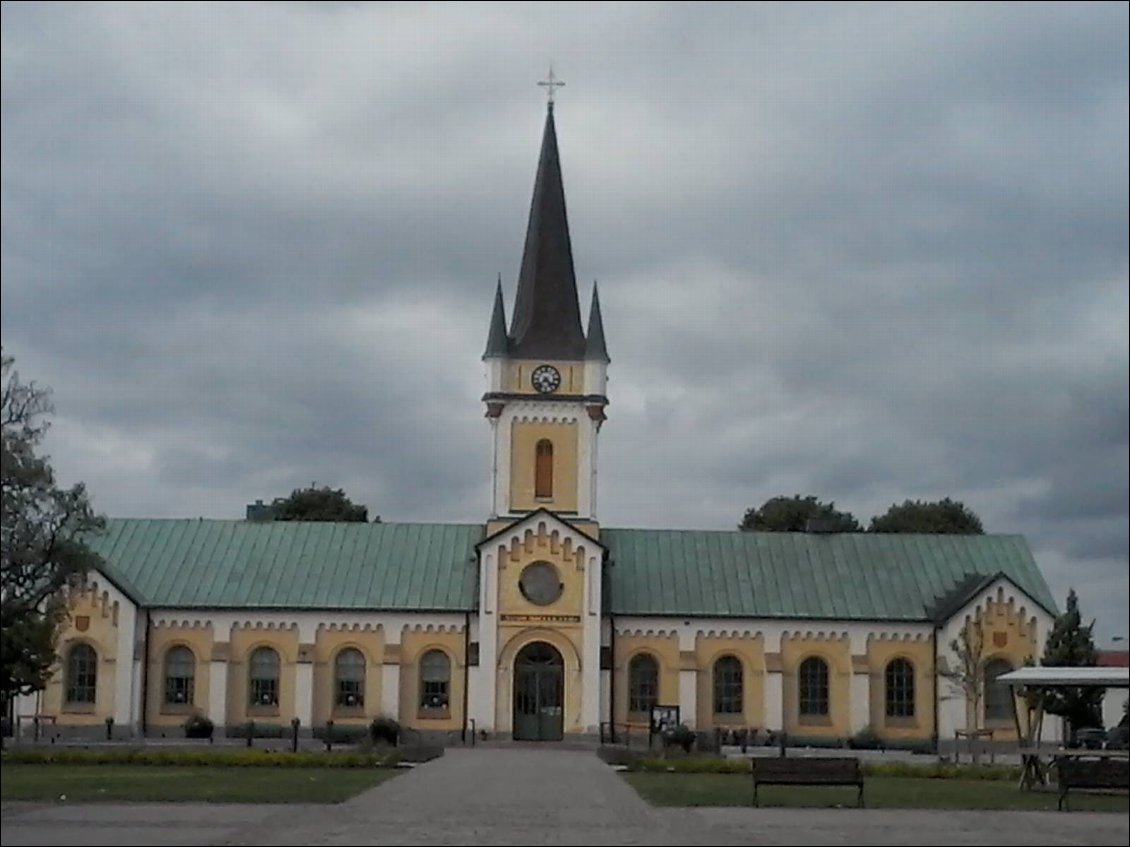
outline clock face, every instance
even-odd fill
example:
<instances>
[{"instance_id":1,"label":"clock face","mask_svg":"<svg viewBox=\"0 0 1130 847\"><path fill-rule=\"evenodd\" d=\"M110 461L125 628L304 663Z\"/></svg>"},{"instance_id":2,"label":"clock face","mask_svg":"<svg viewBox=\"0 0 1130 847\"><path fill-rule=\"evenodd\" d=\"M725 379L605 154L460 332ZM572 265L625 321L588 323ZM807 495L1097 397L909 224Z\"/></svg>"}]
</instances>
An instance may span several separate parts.
<instances>
[{"instance_id":1,"label":"clock face","mask_svg":"<svg viewBox=\"0 0 1130 847\"><path fill-rule=\"evenodd\" d=\"M549 365L543 365L536 368L531 375L531 382L534 389L540 393L551 393L555 391L560 387L561 381L561 376L557 369Z\"/></svg>"}]
</instances>

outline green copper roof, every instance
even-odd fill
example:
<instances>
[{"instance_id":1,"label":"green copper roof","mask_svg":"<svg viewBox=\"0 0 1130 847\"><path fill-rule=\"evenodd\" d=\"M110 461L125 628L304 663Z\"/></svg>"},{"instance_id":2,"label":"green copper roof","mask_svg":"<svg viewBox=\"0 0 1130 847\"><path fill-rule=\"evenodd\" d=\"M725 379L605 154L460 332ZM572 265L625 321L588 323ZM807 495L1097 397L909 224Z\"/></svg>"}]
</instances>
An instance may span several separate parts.
<instances>
[{"instance_id":1,"label":"green copper roof","mask_svg":"<svg viewBox=\"0 0 1130 847\"><path fill-rule=\"evenodd\" d=\"M606 606L613 614L730 616L776 618L927 620L953 596L966 590L972 576L990 577L1001 572L1050 612L1056 605L1022 536L989 535L975 536L893 534L816 534L604 529L599 537L611 555Z\"/></svg>"},{"instance_id":2,"label":"green copper roof","mask_svg":"<svg viewBox=\"0 0 1130 847\"><path fill-rule=\"evenodd\" d=\"M599 541L608 547L612 565L607 571L606 607L615 614L779 618L929 620L948 614L1001 572L1051 612L1056 606L1023 538L1016 536L987 536L771 533L603 529ZM105 575L142 606L187 608L334 609L468 611L477 608L476 544L484 538L483 525L438 524L254 522L186 519L167 520L113 519L91 545L106 560Z\"/></svg>"},{"instance_id":3,"label":"green copper roof","mask_svg":"<svg viewBox=\"0 0 1130 847\"><path fill-rule=\"evenodd\" d=\"M105 575L141 605L161 607L469 610L477 605L476 543L482 538L483 525L427 524L257 522L184 519L162 520L110 519L105 534L92 540L91 545L106 561Z\"/></svg>"}]
</instances>

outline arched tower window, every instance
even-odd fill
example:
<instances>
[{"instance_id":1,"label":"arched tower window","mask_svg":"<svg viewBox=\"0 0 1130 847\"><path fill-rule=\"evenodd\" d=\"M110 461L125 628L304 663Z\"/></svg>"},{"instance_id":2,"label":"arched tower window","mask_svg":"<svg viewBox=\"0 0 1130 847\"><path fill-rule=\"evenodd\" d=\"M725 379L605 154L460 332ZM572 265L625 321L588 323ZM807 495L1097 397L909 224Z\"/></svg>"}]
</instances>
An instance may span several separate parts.
<instances>
[{"instance_id":1,"label":"arched tower window","mask_svg":"<svg viewBox=\"0 0 1130 847\"><path fill-rule=\"evenodd\" d=\"M260 647L253 652L250 659L250 672L249 701L252 706L268 707L273 706L277 707L279 702L279 684L280 662L278 652L268 647Z\"/></svg>"},{"instance_id":2,"label":"arched tower window","mask_svg":"<svg viewBox=\"0 0 1130 847\"><path fill-rule=\"evenodd\" d=\"M81 643L74 646L69 653L66 666L66 702L73 704L92 704L96 703L97 667L98 659L94 648L87 644Z\"/></svg>"},{"instance_id":3,"label":"arched tower window","mask_svg":"<svg viewBox=\"0 0 1130 847\"><path fill-rule=\"evenodd\" d=\"M1012 706L1010 689L1006 684L996 682L998 676L1013 670L1011 663L1006 659L997 658L991 660L986 663L983 670L984 680L984 717L986 722L1007 721L1012 721Z\"/></svg>"},{"instance_id":4,"label":"arched tower window","mask_svg":"<svg viewBox=\"0 0 1130 847\"><path fill-rule=\"evenodd\" d=\"M714 714L741 714L743 710L743 669L740 660L734 656L725 656L720 658L715 662L713 672Z\"/></svg>"},{"instance_id":5,"label":"arched tower window","mask_svg":"<svg viewBox=\"0 0 1130 847\"><path fill-rule=\"evenodd\" d=\"M193 704L195 671L195 657L191 650L184 646L175 646L168 650L165 656L165 689L164 693L165 703L171 705L186 705Z\"/></svg>"},{"instance_id":6,"label":"arched tower window","mask_svg":"<svg viewBox=\"0 0 1130 847\"><path fill-rule=\"evenodd\" d=\"M654 658L646 654L639 654L632 659L629 665L629 712L646 714L650 720L651 709L658 703L658 667Z\"/></svg>"},{"instance_id":7,"label":"arched tower window","mask_svg":"<svg viewBox=\"0 0 1130 847\"><path fill-rule=\"evenodd\" d=\"M799 715L804 716L827 716L829 712L829 675L827 662L817 657L810 657L801 664L799 670Z\"/></svg>"},{"instance_id":8,"label":"arched tower window","mask_svg":"<svg viewBox=\"0 0 1130 847\"><path fill-rule=\"evenodd\" d=\"M347 708L364 707L365 668L364 655L355 648L345 648L338 653L335 660L335 706Z\"/></svg>"},{"instance_id":9,"label":"arched tower window","mask_svg":"<svg viewBox=\"0 0 1130 847\"><path fill-rule=\"evenodd\" d=\"M896 658L887 665L885 672L885 713L887 717L913 718L915 714L915 680L913 664L904 658Z\"/></svg>"},{"instance_id":10,"label":"arched tower window","mask_svg":"<svg viewBox=\"0 0 1130 847\"><path fill-rule=\"evenodd\" d=\"M535 497L542 498L553 498L553 443L547 439L537 441L536 447L535 468Z\"/></svg>"}]
</instances>

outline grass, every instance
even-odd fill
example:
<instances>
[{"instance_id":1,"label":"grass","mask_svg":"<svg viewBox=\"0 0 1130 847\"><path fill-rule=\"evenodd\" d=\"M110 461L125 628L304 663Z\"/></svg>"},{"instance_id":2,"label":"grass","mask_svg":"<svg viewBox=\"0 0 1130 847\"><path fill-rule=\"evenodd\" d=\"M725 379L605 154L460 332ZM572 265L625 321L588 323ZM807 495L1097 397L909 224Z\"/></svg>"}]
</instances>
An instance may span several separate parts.
<instances>
[{"instance_id":1,"label":"grass","mask_svg":"<svg viewBox=\"0 0 1130 847\"><path fill-rule=\"evenodd\" d=\"M7 801L17 800L83 802L159 801L235 803L338 803L394 776L398 771L384 768L243 768L116 765L50 765L4 764L0 769L0 799Z\"/></svg>"},{"instance_id":2,"label":"grass","mask_svg":"<svg viewBox=\"0 0 1130 847\"><path fill-rule=\"evenodd\" d=\"M1057 793L1044 791L1021 791L1013 781L874 777L865 779L865 803L868 808L956 809L973 810L1056 810ZM654 806L750 806L752 801L752 781L749 775L706 773L691 774L633 772L622 775L644 799ZM857 792L854 787L815 787L763 786L758 790L761 806L810 807L855 806ZM1127 796L1089 795L1072 791L1068 801L1073 811L1106 811L1126 814L1130 808Z\"/></svg>"}]
</instances>

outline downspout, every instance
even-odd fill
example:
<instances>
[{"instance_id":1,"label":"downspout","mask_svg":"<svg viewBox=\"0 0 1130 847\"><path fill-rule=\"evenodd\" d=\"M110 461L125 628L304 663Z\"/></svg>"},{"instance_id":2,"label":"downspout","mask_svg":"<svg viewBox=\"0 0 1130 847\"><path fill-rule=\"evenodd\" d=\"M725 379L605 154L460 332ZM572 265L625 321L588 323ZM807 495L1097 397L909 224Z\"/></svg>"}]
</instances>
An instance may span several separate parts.
<instances>
[{"instance_id":1,"label":"downspout","mask_svg":"<svg viewBox=\"0 0 1130 847\"><path fill-rule=\"evenodd\" d=\"M934 754L938 755L940 751L940 728L939 721L940 717L939 694L939 688L941 683L939 669L938 638L939 625L935 623L932 629L931 637L933 652L933 720Z\"/></svg>"},{"instance_id":2,"label":"downspout","mask_svg":"<svg viewBox=\"0 0 1130 847\"><path fill-rule=\"evenodd\" d=\"M465 614L464 647L464 682L462 696L462 740L464 744L467 742L469 694L470 658L470 634L471 614L468 610Z\"/></svg>"},{"instance_id":3,"label":"downspout","mask_svg":"<svg viewBox=\"0 0 1130 847\"><path fill-rule=\"evenodd\" d=\"M616 638L614 617L610 610L609 614L610 630L610 663L609 702L609 709L611 742L616 744L616 731L615 718L616 714L615 701L615 695L616 685L615 648Z\"/></svg>"},{"instance_id":4,"label":"downspout","mask_svg":"<svg viewBox=\"0 0 1130 847\"><path fill-rule=\"evenodd\" d=\"M140 733L142 738L147 737L148 695L149 671L150 639L151 635L152 619L150 612L145 610L146 622L143 643L143 659L140 673L141 677L140 684L141 690L140 713Z\"/></svg>"}]
</instances>

